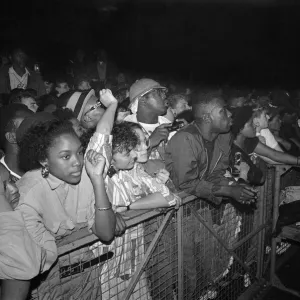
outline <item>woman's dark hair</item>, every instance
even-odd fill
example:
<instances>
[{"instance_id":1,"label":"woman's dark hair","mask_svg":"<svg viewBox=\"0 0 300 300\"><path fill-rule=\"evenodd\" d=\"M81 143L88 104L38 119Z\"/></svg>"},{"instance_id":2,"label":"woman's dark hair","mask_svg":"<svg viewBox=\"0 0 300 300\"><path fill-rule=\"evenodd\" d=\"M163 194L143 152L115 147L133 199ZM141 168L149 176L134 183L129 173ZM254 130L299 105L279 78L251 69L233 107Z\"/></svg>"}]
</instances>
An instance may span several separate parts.
<instances>
[{"instance_id":1,"label":"woman's dark hair","mask_svg":"<svg viewBox=\"0 0 300 300\"><path fill-rule=\"evenodd\" d=\"M32 170L39 169L41 166L40 162L45 161L48 156L48 152L53 143L56 138L63 134L71 134L77 137L77 136L69 122L64 122L55 120L35 125L28 130L22 138L19 144L20 151L19 154L19 160L20 166L25 172Z\"/></svg>"},{"instance_id":2,"label":"woman's dark hair","mask_svg":"<svg viewBox=\"0 0 300 300\"><path fill-rule=\"evenodd\" d=\"M114 153L118 153L129 152L136 147L139 142L139 140L138 135L134 132L133 128L140 128L138 124L129 122L122 122L122 123L114 125L112 132L113 139L112 142L112 152Z\"/></svg>"},{"instance_id":3,"label":"woman's dark hair","mask_svg":"<svg viewBox=\"0 0 300 300\"><path fill-rule=\"evenodd\" d=\"M231 110L232 114L232 118L233 122L231 128L231 132L234 138L235 138L239 135L240 131L244 128L245 124L250 121L253 117L253 111L252 107L248 106L244 106L242 107L238 107Z\"/></svg>"}]
</instances>

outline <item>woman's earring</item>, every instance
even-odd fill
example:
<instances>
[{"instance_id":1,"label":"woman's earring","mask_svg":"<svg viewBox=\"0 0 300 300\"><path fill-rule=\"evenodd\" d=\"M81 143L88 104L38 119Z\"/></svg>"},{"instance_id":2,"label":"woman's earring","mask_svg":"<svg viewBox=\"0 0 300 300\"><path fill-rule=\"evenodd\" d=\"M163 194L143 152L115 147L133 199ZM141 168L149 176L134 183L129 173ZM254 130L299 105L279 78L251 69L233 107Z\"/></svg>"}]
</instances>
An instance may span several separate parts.
<instances>
[{"instance_id":1,"label":"woman's earring","mask_svg":"<svg viewBox=\"0 0 300 300\"><path fill-rule=\"evenodd\" d=\"M49 173L49 168L46 164L46 166L43 166L41 170L42 177L44 178L48 177Z\"/></svg>"}]
</instances>

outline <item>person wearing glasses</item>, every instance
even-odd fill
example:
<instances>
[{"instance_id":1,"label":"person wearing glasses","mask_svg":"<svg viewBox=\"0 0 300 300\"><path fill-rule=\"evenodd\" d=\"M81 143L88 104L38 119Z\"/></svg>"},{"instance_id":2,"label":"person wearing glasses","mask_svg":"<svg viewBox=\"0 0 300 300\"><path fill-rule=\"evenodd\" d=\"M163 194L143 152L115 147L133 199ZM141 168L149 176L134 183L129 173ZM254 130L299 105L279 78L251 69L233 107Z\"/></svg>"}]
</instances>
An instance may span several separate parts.
<instances>
[{"instance_id":1,"label":"person wearing glasses","mask_svg":"<svg viewBox=\"0 0 300 300\"><path fill-rule=\"evenodd\" d=\"M85 131L95 129L98 123L102 117L106 109L105 105L103 105L96 95L94 90L93 89L83 92L74 91L66 93L59 99L58 107L64 107L72 110L75 116Z\"/></svg>"},{"instance_id":2,"label":"person wearing glasses","mask_svg":"<svg viewBox=\"0 0 300 300\"><path fill-rule=\"evenodd\" d=\"M167 88L162 86L157 82L151 79L144 78L136 81L130 88L129 95L131 101L129 108L131 109L132 115L127 116L123 121L138 123L143 127L150 142L149 151L148 151L150 159L157 159L164 160L164 153L165 143L171 136L168 129L171 125L169 120L163 116L167 113L167 107L164 100L166 99Z\"/></svg>"}]
</instances>

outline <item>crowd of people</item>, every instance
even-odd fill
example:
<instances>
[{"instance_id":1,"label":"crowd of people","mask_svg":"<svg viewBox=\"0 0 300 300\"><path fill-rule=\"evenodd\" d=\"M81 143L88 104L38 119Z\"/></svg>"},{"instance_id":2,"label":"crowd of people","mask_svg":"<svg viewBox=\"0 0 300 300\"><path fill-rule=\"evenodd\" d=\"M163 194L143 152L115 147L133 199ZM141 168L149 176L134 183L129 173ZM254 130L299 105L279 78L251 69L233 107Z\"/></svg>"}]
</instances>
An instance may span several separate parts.
<instances>
[{"instance_id":1,"label":"crowd of people","mask_svg":"<svg viewBox=\"0 0 300 300\"><path fill-rule=\"evenodd\" d=\"M128 210L156 209L173 207L177 209L182 205L181 192L196 196L201 202L217 207L226 200L238 212L246 208L256 209L257 187L265 183L266 163L300 165L300 130L299 125L300 99L282 90L254 90L223 87L180 87L169 84L164 85L153 79L139 78L132 82L108 60L105 52L101 50L91 69L85 64L83 51L78 51L78 61L72 63L71 73L72 82L58 77L51 81L27 66L27 56L22 49L16 49L0 70L0 92L1 96L0 129L1 156L0 165L0 234L1 238L0 249L1 299L26 299L32 279L48 270L53 286L39 287L39 293L51 295L53 299L77 297L81 299L108 299L97 285L99 281L88 281L97 266L91 264L69 280L64 281L58 289L53 279L58 273L63 278L64 267L71 265L77 260L66 262L63 267L56 264L58 253L56 241L85 226L99 238L98 248L108 244L109 253L116 255L120 250L122 260L128 259L120 249L125 241L135 241L137 252L144 253L143 226L139 225L128 229L122 217ZM147 284L148 273L144 273L140 279L141 285L145 290L143 299L151 299L151 292ZM133 269L131 266L119 273L116 284L121 284ZM94 251L86 251L83 261L91 261L95 256ZM117 267L107 254L104 259L112 270ZM196 285L195 277L190 288L191 296ZM188 267L190 255L185 255L184 259ZM240 252L240 256L243 260L247 254ZM140 261L130 262L136 267Z\"/></svg>"}]
</instances>

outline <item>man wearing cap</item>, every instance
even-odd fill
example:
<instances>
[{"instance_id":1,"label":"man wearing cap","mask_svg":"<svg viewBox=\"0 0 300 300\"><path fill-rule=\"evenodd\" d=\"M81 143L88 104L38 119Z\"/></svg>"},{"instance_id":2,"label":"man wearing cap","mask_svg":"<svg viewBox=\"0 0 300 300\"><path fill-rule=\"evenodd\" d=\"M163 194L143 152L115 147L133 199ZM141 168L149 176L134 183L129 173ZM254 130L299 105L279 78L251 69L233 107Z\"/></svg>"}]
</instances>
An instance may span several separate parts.
<instances>
[{"instance_id":1,"label":"man wearing cap","mask_svg":"<svg viewBox=\"0 0 300 300\"><path fill-rule=\"evenodd\" d=\"M80 92L76 91L68 92L64 94L60 97L58 105L61 107L65 107L68 108L74 112L75 116L81 124L84 129L95 129L99 121L102 117L105 111L105 107L99 100L96 96L93 89L89 91Z\"/></svg>"},{"instance_id":2,"label":"man wearing cap","mask_svg":"<svg viewBox=\"0 0 300 300\"><path fill-rule=\"evenodd\" d=\"M125 121L139 123L143 128L150 141L149 149L150 159L159 159L164 160L164 142L168 140L169 136L169 132L167 128L170 127L170 122L167 118L163 117L167 111L164 101L167 89L159 84L159 83L151 79L144 78L136 81L130 88L129 95L131 104L129 105L133 115L126 116Z\"/></svg>"}]
</instances>

